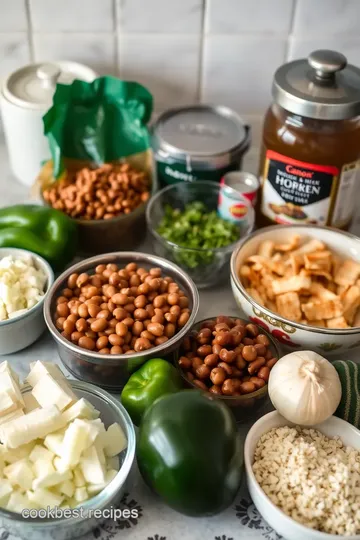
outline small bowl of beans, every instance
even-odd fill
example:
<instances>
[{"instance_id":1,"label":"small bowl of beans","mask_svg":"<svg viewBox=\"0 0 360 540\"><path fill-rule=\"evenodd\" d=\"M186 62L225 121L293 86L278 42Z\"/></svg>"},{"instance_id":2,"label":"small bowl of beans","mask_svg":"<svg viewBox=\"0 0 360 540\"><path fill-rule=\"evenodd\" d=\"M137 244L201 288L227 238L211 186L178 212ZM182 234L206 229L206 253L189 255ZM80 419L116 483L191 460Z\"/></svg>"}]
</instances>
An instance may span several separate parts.
<instances>
[{"instance_id":1,"label":"small bowl of beans","mask_svg":"<svg viewBox=\"0 0 360 540\"><path fill-rule=\"evenodd\" d=\"M149 173L136 169L127 163L106 163L96 168L83 167L79 170L71 170L62 178L43 189L42 196L44 203L65 213L77 222L79 239L78 244L82 254L94 254L110 252L114 250L125 250L132 249L144 239L146 231L145 214L148 201L156 189L156 183Z\"/></svg>"},{"instance_id":2,"label":"small bowl of beans","mask_svg":"<svg viewBox=\"0 0 360 540\"><path fill-rule=\"evenodd\" d=\"M263 405L268 393L268 382L270 371L279 358L279 352L275 342L262 328L248 321L234 317L218 316L201 321L195 324L190 332L183 340L177 354L176 364L188 386L210 392L215 398L223 400L233 411L238 421L248 421L250 409L253 414Z\"/></svg>"},{"instance_id":3,"label":"small bowl of beans","mask_svg":"<svg viewBox=\"0 0 360 540\"><path fill-rule=\"evenodd\" d=\"M194 322L199 306L199 296L193 281L176 265L153 255L133 252L121 252L96 256L76 264L67 270L57 279L49 292L44 308L45 321L58 347L59 355L66 368L77 378L96 384L111 391L118 391L124 386L132 372L148 359L167 356L177 349Z\"/></svg>"}]
</instances>

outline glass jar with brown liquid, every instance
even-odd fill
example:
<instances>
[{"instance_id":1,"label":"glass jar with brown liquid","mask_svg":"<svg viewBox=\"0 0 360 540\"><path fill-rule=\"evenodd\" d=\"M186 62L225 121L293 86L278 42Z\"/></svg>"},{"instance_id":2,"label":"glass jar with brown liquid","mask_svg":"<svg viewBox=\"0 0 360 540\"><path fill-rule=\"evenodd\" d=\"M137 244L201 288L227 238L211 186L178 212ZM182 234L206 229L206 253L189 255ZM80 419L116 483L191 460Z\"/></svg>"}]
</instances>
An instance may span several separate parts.
<instances>
[{"instance_id":1,"label":"glass jar with brown liquid","mask_svg":"<svg viewBox=\"0 0 360 540\"><path fill-rule=\"evenodd\" d=\"M258 225L311 223L321 225L327 225L347 229L350 225L356 202L357 192L360 188L360 69L347 64L346 58L341 54L331 51L314 51L309 58L289 63L279 68L275 74L273 88L274 102L266 113L263 130L263 139L260 166L261 193L258 201L257 214Z\"/></svg>"}]
</instances>

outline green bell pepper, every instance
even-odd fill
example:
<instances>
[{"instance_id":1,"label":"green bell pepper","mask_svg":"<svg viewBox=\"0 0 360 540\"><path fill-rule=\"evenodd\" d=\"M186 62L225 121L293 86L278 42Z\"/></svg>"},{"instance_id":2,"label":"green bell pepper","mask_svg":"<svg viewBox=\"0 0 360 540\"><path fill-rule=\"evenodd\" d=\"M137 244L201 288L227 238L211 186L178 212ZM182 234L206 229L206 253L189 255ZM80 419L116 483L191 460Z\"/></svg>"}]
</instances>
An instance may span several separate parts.
<instances>
[{"instance_id":1,"label":"green bell pepper","mask_svg":"<svg viewBox=\"0 0 360 540\"><path fill-rule=\"evenodd\" d=\"M137 448L137 460L141 474L146 483L172 508L186 515L193 516L204 516L216 514L227 508L233 501L241 483L243 467L243 451L241 439L233 415L226 405L204 393L194 390L185 390L158 399L146 413L140 426Z\"/></svg>"},{"instance_id":2,"label":"green bell pepper","mask_svg":"<svg viewBox=\"0 0 360 540\"><path fill-rule=\"evenodd\" d=\"M121 395L121 402L127 410L134 424L139 425L144 413L153 403L156 399L165 394L179 391L183 387L181 377L175 367L165 360L156 358L149 360L144 364L134 373L131 376L124 388Z\"/></svg>"},{"instance_id":3,"label":"green bell pepper","mask_svg":"<svg viewBox=\"0 0 360 540\"><path fill-rule=\"evenodd\" d=\"M31 251L41 256L48 261L54 270L61 270L74 257L77 243L77 227L75 222L66 215L59 211L51 208L38 205L29 205L21 204L8 207L0 208L0 247L10 247L19 248Z\"/></svg>"}]
</instances>

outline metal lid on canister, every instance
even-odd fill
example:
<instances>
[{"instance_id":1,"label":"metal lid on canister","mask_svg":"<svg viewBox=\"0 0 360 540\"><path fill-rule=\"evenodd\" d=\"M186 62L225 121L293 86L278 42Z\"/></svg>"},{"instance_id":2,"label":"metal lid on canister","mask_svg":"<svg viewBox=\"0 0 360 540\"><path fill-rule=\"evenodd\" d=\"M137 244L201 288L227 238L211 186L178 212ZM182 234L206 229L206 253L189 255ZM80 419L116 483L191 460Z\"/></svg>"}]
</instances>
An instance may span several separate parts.
<instances>
[{"instance_id":1,"label":"metal lid on canister","mask_svg":"<svg viewBox=\"0 0 360 540\"><path fill-rule=\"evenodd\" d=\"M2 91L5 98L19 107L33 109L48 109L52 103L52 99L57 83L70 84L73 80L78 79L90 82L98 76L96 72L87 66L73 62L63 61L58 62L33 64L25 66L10 74L3 84Z\"/></svg>"},{"instance_id":2,"label":"metal lid on canister","mask_svg":"<svg viewBox=\"0 0 360 540\"><path fill-rule=\"evenodd\" d=\"M195 105L186 107L171 109L161 115L153 127L153 148L180 161L186 161L190 157L192 162L196 161L201 162L228 153L245 152L250 144L249 128L235 112L224 106Z\"/></svg>"},{"instance_id":3,"label":"metal lid on canister","mask_svg":"<svg viewBox=\"0 0 360 540\"><path fill-rule=\"evenodd\" d=\"M275 72L272 91L275 102L288 111L306 117L325 120L340 120L354 117L360 114L360 69L347 63L346 57L339 52L328 50L315 50L307 58L290 62L283 65Z\"/></svg>"}]
</instances>

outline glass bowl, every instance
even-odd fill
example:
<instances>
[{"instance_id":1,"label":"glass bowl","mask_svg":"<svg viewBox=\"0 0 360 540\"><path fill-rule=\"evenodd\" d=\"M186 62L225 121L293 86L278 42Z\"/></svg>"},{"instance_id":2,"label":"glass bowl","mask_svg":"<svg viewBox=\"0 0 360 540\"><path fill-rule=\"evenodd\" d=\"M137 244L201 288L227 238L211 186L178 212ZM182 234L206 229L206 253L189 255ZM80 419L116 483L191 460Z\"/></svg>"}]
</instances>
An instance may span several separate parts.
<instances>
[{"instance_id":1,"label":"glass bowl","mask_svg":"<svg viewBox=\"0 0 360 540\"><path fill-rule=\"evenodd\" d=\"M250 202L239 193L227 187L227 193L233 192L247 208L247 212L244 218L236 224L238 228L238 240L224 247L211 249L188 248L169 241L159 234L157 230L165 212L167 206L183 210L187 204L197 201L201 201L208 207L209 211L217 210L221 187L219 183L208 181L193 181L174 184L163 189L152 197L147 207L146 214L147 225L151 235L154 253L176 263L192 278L198 288L204 288L212 286L229 273L229 263L231 255L238 242L252 231L254 226L254 211Z\"/></svg>"},{"instance_id":2,"label":"glass bowl","mask_svg":"<svg viewBox=\"0 0 360 540\"><path fill-rule=\"evenodd\" d=\"M13 535L22 539L31 540L47 539L56 540L71 540L86 534L100 524L104 519L89 516L89 512L97 509L102 510L117 506L120 502L126 488L125 483L128 477L134 461L136 436L134 428L128 413L118 400L113 397L107 392L91 384L72 380L68 380L77 396L88 400L100 413L100 417L106 427L115 422L119 423L128 441L127 447L119 456L120 469L112 481L97 495L81 504L77 508L82 507L83 514L78 517L64 518L26 518L19 514L0 508L0 526ZM21 390L23 394L31 392L32 388L28 385ZM46 500L43 507L46 508Z\"/></svg>"},{"instance_id":3,"label":"glass bowl","mask_svg":"<svg viewBox=\"0 0 360 540\"><path fill-rule=\"evenodd\" d=\"M214 399L218 399L227 405L232 411L238 423L244 423L256 416L260 408L267 404L268 392L268 384L252 393L236 396L227 396L210 393ZM184 353L181 344L174 357L175 366L179 371L185 383L186 387L198 390L200 389L187 378L185 373L179 365L178 360ZM266 335L271 343L269 347L275 358L279 359L280 355L279 350L274 339L261 327L257 325L261 333ZM192 334L199 331L209 321L216 319L216 315L200 321L194 324L188 336L191 338ZM242 319L229 314L229 318L240 320L247 324L253 324L253 321Z\"/></svg>"}]
</instances>

